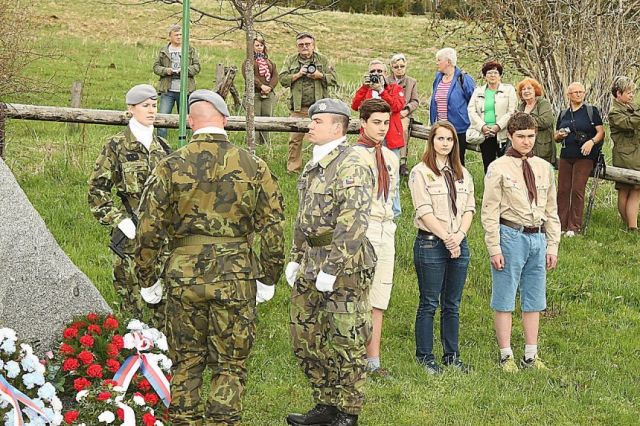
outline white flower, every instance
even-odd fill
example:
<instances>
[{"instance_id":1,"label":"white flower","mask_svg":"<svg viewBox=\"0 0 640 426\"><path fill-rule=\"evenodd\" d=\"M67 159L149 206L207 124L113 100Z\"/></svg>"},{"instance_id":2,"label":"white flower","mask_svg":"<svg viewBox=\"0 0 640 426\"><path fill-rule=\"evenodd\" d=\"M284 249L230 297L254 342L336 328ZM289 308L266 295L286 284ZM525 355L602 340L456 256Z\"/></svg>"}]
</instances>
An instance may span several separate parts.
<instances>
[{"instance_id":1,"label":"white flower","mask_svg":"<svg viewBox=\"0 0 640 426\"><path fill-rule=\"evenodd\" d=\"M156 423L155 421L154 426L164 426L162 422L158 420L156 420Z\"/></svg>"},{"instance_id":2,"label":"white flower","mask_svg":"<svg viewBox=\"0 0 640 426\"><path fill-rule=\"evenodd\" d=\"M45 384L45 380L44 376L40 373L36 372L33 372L31 373L24 374L22 378L23 382L27 388L28 389L34 389L32 388L36 385L40 386Z\"/></svg>"},{"instance_id":3,"label":"white flower","mask_svg":"<svg viewBox=\"0 0 640 426\"><path fill-rule=\"evenodd\" d=\"M161 350L166 352L167 350L168 352L168 346L167 339L165 335L161 333L161 337L156 340L156 346Z\"/></svg>"},{"instance_id":4,"label":"white flower","mask_svg":"<svg viewBox=\"0 0 640 426\"><path fill-rule=\"evenodd\" d=\"M1 370L4 366L4 362L1 358L0 360L0 368Z\"/></svg>"},{"instance_id":5,"label":"white flower","mask_svg":"<svg viewBox=\"0 0 640 426\"><path fill-rule=\"evenodd\" d=\"M51 401L50 399L51 405L54 411L59 412L62 410L63 406L61 401L58 397L54 395L51 399Z\"/></svg>"},{"instance_id":6,"label":"white flower","mask_svg":"<svg viewBox=\"0 0 640 426\"><path fill-rule=\"evenodd\" d=\"M136 405L143 406L145 405L145 401L143 396L139 395L134 395L133 398L133 400Z\"/></svg>"},{"instance_id":7,"label":"white flower","mask_svg":"<svg viewBox=\"0 0 640 426\"><path fill-rule=\"evenodd\" d=\"M142 331L142 335L150 340L155 343L162 335L160 331L155 328L151 328L143 330Z\"/></svg>"},{"instance_id":8,"label":"white flower","mask_svg":"<svg viewBox=\"0 0 640 426\"><path fill-rule=\"evenodd\" d=\"M98 416L98 420L101 422L108 423L112 423L115 419L115 415L110 411L105 411Z\"/></svg>"},{"instance_id":9,"label":"white flower","mask_svg":"<svg viewBox=\"0 0 640 426\"><path fill-rule=\"evenodd\" d=\"M78 392L75 399L76 399L77 402L81 402L88 394L89 392L90 391L85 389Z\"/></svg>"},{"instance_id":10,"label":"white flower","mask_svg":"<svg viewBox=\"0 0 640 426\"><path fill-rule=\"evenodd\" d=\"M16 426L14 422L14 413L15 409L12 408L12 409L5 414L5 426Z\"/></svg>"},{"instance_id":11,"label":"white flower","mask_svg":"<svg viewBox=\"0 0 640 426\"><path fill-rule=\"evenodd\" d=\"M7 372L7 377L9 378L13 378L17 377L20 373L20 367L18 363L14 361L10 361L5 364L4 368Z\"/></svg>"},{"instance_id":12,"label":"white flower","mask_svg":"<svg viewBox=\"0 0 640 426\"><path fill-rule=\"evenodd\" d=\"M26 353L21 361L21 365L25 372L37 372L43 375L46 369L44 365L40 363L38 357L32 354Z\"/></svg>"},{"instance_id":13,"label":"white flower","mask_svg":"<svg viewBox=\"0 0 640 426\"><path fill-rule=\"evenodd\" d=\"M131 319L133 320L130 320L127 326L127 329L134 331L140 331L144 329L148 328L148 326L142 322L136 319Z\"/></svg>"},{"instance_id":14,"label":"white flower","mask_svg":"<svg viewBox=\"0 0 640 426\"><path fill-rule=\"evenodd\" d=\"M4 340L0 346L0 348L8 354L12 354L16 352L15 340L7 339L5 340Z\"/></svg>"},{"instance_id":15,"label":"white flower","mask_svg":"<svg viewBox=\"0 0 640 426\"><path fill-rule=\"evenodd\" d=\"M32 355L33 353L32 347L28 344L24 343L21 343L20 346L21 350L21 354L24 356L28 355Z\"/></svg>"},{"instance_id":16,"label":"white flower","mask_svg":"<svg viewBox=\"0 0 640 426\"><path fill-rule=\"evenodd\" d=\"M46 401L51 401L53 397L57 396L56 395L56 389L51 383L47 382L40 387L37 392L39 397Z\"/></svg>"},{"instance_id":17,"label":"white flower","mask_svg":"<svg viewBox=\"0 0 640 426\"><path fill-rule=\"evenodd\" d=\"M13 329L9 328L0 328L0 342L6 339L7 339L11 340L15 342L17 339L17 335L16 333Z\"/></svg>"},{"instance_id":18,"label":"white flower","mask_svg":"<svg viewBox=\"0 0 640 426\"><path fill-rule=\"evenodd\" d=\"M0 394L0 409L5 409L9 404L9 402L4 398L9 398L3 394Z\"/></svg>"},{"instance_id":19,"label":"white flower","mask_svg":"<svg viewBox=\"0 0 640 426\"><path fill-rule=\"evenodd\" d=\"M128 349L132 349L135 347L135 343L134 336L130 333L128 333L124 335L123 340L124 344L124 348Z\"/></svg>"}]
</instances>

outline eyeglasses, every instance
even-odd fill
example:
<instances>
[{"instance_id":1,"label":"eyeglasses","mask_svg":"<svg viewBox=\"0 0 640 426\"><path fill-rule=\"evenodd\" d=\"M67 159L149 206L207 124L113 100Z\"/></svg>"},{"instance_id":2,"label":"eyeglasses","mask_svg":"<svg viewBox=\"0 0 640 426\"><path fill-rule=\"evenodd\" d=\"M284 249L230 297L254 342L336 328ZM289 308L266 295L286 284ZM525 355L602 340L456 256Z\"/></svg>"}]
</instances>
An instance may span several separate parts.
<instances>
[{"instance_id":1,"label":"eyeglasses","mask_svg":"<svg viewBox=\"0 0 640 426\"><path fill-rule=\"evenodd\" d=\"M394 65L393 68L396 69L402 69L406 68L406 65Z\"/></svg>"},{"instance_id":2,"label":"eyeglasses","mask_svg":"<svg viewBox=\"0 0 640 426\"><path fill-rule=\"evenodd\" d=\"M584 94L587 92L583 91L574 91L572 92L568 92L569 95L576 94Z\"/></svg>"},{"instance_id":3,"label":"eyeglasses","mask_svg":"<svg viewBox=\"0 0 640 426\"><path fill-rule=\"evenodd\" d=\"M492 71L488 71L487 70L486 75L499 75L500 73L499 71L495 70L490 70Z\"/></svg>"},{"instance_id":4,"label":"eyeglasses","mask_svg":"<svg viewBox=\"0 0 640 426\"><path fill-rule=\"evenodd\" d=\"M312 42L309 42L305 43L297 43L297 45L299 48L304 47L310 47L312 44Z\"/></svg>"},{"instance_id":5,"label":"eyeglasses","mask_svg":"<svg viewBox=\"0 0 640 426\"><path fill-rule=\"evenodd\" d=\"M374 73L381 74L385 72L384 70L380 69L373 69L368 72L370 73Z\"/></svg>"}]
</instances>

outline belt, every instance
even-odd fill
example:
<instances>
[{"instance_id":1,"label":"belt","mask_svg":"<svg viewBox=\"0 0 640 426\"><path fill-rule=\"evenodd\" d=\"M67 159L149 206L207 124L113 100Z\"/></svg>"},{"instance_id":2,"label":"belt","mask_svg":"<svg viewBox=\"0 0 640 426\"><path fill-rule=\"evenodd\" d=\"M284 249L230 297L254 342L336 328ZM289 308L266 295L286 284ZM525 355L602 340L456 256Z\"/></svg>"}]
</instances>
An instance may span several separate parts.
<instances>
[{"instance_id":1,"label":"belt","mask_svg":"<svg viewBox=\"0 0 640 426\"><path fill-rule=\"evenodd\" d=\"M418 229L418 235L421 239L426 240L431 240L435 241L441 239L434 234L428 231L426 231L422 229Z\"/></svg>"},{"instance_id":2,"label":"belt","mask_svg":"<svg viewBox=\"0 0 640 426\"><path fill-rule=\"evenodd\" d=\"M545 231L544 225L536 227L526 227L516 223L500 217L500 223L506 226L526 234L537 233L544 233Z\"/></svg>"},{"instance_id":3,"label":"belt","mask_svg":"<svg viewBox=\"0 0 640 426\"><path fill-rule=\"evenodd\" d=\"M329 231L319 235L313 236L307 236L306 239L307 242L310 247L320 247L327 246L331 244L333 239L333 232Z\"/></svg>"},{"instance_id":4,"label":"belt","mask_svg":"<svg viewBox=\"0 0 640 426\"><path fill-rule=\"evenodd\" d=\"M230 243L238 242L239 243L248 243L248 237L246 236L233 237L217 236L210 236L193 234L171 242L170 245L171 250L181 247L190 246Z\"/></svg>"}]
</instances>

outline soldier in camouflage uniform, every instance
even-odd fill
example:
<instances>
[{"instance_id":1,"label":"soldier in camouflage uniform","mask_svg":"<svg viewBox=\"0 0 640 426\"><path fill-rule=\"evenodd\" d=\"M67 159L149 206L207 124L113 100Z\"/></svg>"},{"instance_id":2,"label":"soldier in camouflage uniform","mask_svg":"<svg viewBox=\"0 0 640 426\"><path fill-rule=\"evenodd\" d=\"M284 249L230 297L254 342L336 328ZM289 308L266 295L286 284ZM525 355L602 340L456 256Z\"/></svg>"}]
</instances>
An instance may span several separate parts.
<instances>
[{"instance_id":1,"label":"soldier in camouflage uniform","mask_svg":"<svg viewBox=\"0 0 640 426\"><path fill-rule=\"evenodd\" d=\"M146 180L157 163L171 151L164 139L153 135L153 125L157 108L157 93L151 85L136 85L126 94L126 101L131 118L125 130L109 138L97 159L89 180L88 201L91 211L99 222L112 228L112 232L118 229L127 236L123 245L124 259L114 254L113 261L114 288L120 297L122 310L137 318L141 318L145 303L141 300L133 262L133 258L136 228L133 215L137 210Z\"/></svg>"},{"instance_id":2,"label":"soldier in camouflage uniform","mask_svg":"<svg viewBox=\"0 0 640 426\"><path fill-rule=\"evenodd\" d=\"M284 263L283 200L277 181L264 161L229 142L224 129L229 113L226 105L220 96L208 90L195 90L189 98L190 111L188 122L194 133L190 143L160 162L152 174L142 199L137 248L135 259L144 299L151 303L158 301L163 293L154 265L165 237L172 251L165 267L163 279L167 297L167 334L174 371L170 415L172 425L234 425L239 423L241 415L241 402L247 375L246 362L255 338L256 303L270 299ZM200 395L204 370L208 365L212 371L212 380L203 418ZM252 249L253 236L260 236L260 256Z\"/></svg>"},{"instance_id":3,"label":"soldier in camouflage uniform","mask_svg":"<svg viewBox=\"0 0 640 426\"><path fill-rule=\"evenodd\" d=\"M309 138L314 145L313 158L305 167L298 183L299 209L294 228L292 259L286 270L287 281L292 285L290 325L294 353L311 383L316 406L305 414L290 414L286 421L291 425L323 425L342 426L355 425L364 402L363 390L366 376L365 348L371 334L371 307L369 301L369 291L376 259L373 247L366 237L367 223L374 185L373 172L364 159L346 143L346 132L349 120L349 109L341 100L321 99L310 108Z\"/></svg>"}]
</instances>

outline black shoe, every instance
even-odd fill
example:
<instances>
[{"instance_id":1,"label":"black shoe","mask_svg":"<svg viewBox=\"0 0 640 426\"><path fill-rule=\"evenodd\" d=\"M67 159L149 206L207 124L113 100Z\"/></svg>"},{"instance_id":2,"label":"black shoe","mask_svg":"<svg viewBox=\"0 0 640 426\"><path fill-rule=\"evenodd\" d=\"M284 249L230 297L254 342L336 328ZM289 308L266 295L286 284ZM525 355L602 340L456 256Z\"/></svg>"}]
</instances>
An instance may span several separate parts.
<instances>
[{"instance_id":1,"label":"black shoe","mask_svg":"<svg viewBox=\"0 0 640 426\"><path fill-rule=\"evenodd\" d=\"M472 370L470 366L464 363L463 362L459 357L454 356L450 357L446 357L442 360L445 366L449 366L455 368L461 372L464 373L468 373Z\"/></svg>"},{"instance_id":2,"label":"black shoe","mask_svg":"<svg viewBox=\"0 0 640 426\"><path fill-rule=\"evenodd\" d=\"M336 419L329 426L357 426L358 420L358 416L349 414L342 412L338 412Z\"/></svg>"},{"instance_id":3,"label":"black shoe","mask_svg":"<svg viewBox=\"0 0 640 426\"><path fill-rule=\"evenodd\" d=\"M294 426L329 426L333 424L332 422L336 419L339 412L337 408L338 407L320 404L317 404L316 406L304 414L289 414L286 419L288 424Z\"/></svg>"},{"instance_id":4,"label":"black shoe","mask_svg":"<svg viewBox=\"0 0 640 426\"><path fill-rule=\"evenodd\" d=\"M409 171L406 164L401 164L399 168L399 172L400 176L404 177L408 177L409 175Z\"/></svg>"}]
</instances>

